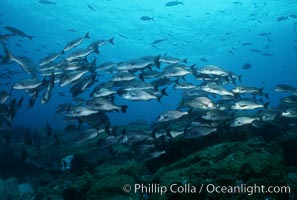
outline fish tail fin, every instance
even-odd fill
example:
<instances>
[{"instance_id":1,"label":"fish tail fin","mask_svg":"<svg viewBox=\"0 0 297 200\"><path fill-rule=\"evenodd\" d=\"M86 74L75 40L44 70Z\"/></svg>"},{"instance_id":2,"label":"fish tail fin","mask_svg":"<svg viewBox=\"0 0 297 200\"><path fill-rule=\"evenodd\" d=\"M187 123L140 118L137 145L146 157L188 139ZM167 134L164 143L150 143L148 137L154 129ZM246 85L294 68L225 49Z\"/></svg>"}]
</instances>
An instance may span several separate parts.
<instances>
[{"instance_id":1,"label":"fish tail fin","mask_svg":"<svg viewBox=\"0 0 297 200\"><path fill-rule=\"evenodd\" d=\"M9 50L6 46L6 45L3 44L5 55L2 60L2 63L6 63L10 60L13 59L13 56Z\"/></svg>"},{"instance_id":2,"label":"fish tail fin","mask_svg":"<svg viewBox=\"0 0 297 200\"><path fill-rule=\"evenodd\" d=\"M171 133L171 131L168 127L168 129L166 129L166 135L172 139L173 137Z\"/></svg>"},{"instance_id":3,"label":"fish tail fin","mask_svg":"<svg viewBox=\"0 0 297 200\"><path fill-rule=\"evenodd\" d=\"M269 99L269 94L268 93L264 93L265 98L268 99Z\"/></svg>"},{"instance_id":4,"label":"fish tail fin","mask_svg":"<svg viewBox=\"0 0 297 200\"><path fill-rule=\"evenodd\" d=\"M99 54L100 53L99 48L99 44L97 44L93 46L92 50L93 50L95 54Z\"/></svg>"},{"instance_id":5,"label":"fish tail fin","mask_svg":"<svg viewBox=\"0 0 297 200\"><path fill-rule=\"evenodd\" d=\"M192 72L192 73L196 78L198 76L197 69L196 71L195 64L191 66L190 67L190 68Z\"/></svg>"},{"instance_id":6,"label":"fish tail fin","mask_svg":"<svg viewBox=\"0 0 297 200\"><path fill-rule=\"evenodd\" d=\"M154 64L156 65L159 70L160 68L160 55L156 56L154 60Z\"/></svg>"},{"instance_id":7,"label":"fish tail fin","mask_svg":"<svg viewBox=\"0 0 297 200\"><path fill-rule=\"evenodd\" d=\"M155 139L156 139L156 136L157 128L154 128L151 133L152 138Z\"/></svg>"},{"instance_id":8,"label":"fish tail fin","mask_svg":"<svg viewBox=\"0 0 297 200\"><path fill-rule=\"evenodd\" d=\"M110 123L108 123L105 127L105 131L109 136L110 134Z\"/></svg>"},{"instance_id":9,"label":"fish tail fin","mask_svg":"<svg viewBox=\"0 0 297 200\"><path fill-rule=\"evenodd\" d=\"M182 62L187 63L187 61L188 63L187 58L186 58L182 60Z\"/></svg>"},{"instance_id":10,"label":"fish tail fin","mask_svg":"<svg viewBox=\"0 0 297 200\"><path fill-rule=\"evenodd\" d=\"M144 80L143 74L139 74L139 77L143 82Z\"/></svg>"},{"instance_id":11,"label":"fish tail fin","mask_svg":"<svg viewBox=\"0 0 297 200\"><path fill-rule=\"evenodd\" d=\"M166 91L167 87L165 87L165 88L161 90L161 94L167 96L168 96L168 93Z\"/></svg>"},{"instance_id":12,"label":"fish tail fin","mask_svg":"<svg viewBox=\"0 0 297 200\"><path fill-rule=\"evenodd\" d=\"M21 107L22 105L22 101L23 103L24 96L22 96L19 100L17 104L17 107Z\"/></svg>"},{"instance_id":13,"label":"fish tail fin","mask_svg":"<svg viewBox=\"0 0 297 200\"><path fill-rule=\"evenodd\" d=\"M193 108L191 108L187 111L189 116L191 114L193 113Z\"/></svg>"},{"instance_id":14,"label":"fish tail fin","mask_svg":"<svg viewBox=\"0 0 297 200\"><path fill-rule=\"evenodd\" d=\"M270 102L267 102L263 105L264 109L267 109Z\"/></svg>"},{"instance_id":15,"label":"fish tail fin","mask_svg":"<svg viewBox=\"0 0 297 200\"><path fill-rule=\"evenodd\" d=\"M100 52L98 47L96 48L94 48L94 52L95 54L99 54Z\"/></svg>"},{"instance_id":16,"label":"fish tail fin","mask_svg":"<svg viewBox=\"0 0 297 200\"><path fill-rule=\"evenodd\" d=\"M113 37L108 40L108 42L113 45L114 45L114 37Z\"/></svg>"},{"instance_id":17,"label":"fish tail fin","mask_svg":"<svg viewBox=\"0 0 297 200\"><path fill-rule=\"evenodd\" d=\"M162 95L158 96L157 95L157 100L160 104L161 102L161 98L164 96Z\"/></svg>"},{"instance_id":18,"label":"fish tail fin","mask_svg":"<svg viewBox=\"0 0 297 200\"><path fill-rule=\"evenodd\" d=\"M31 41L35 36L28 36L28 37Z\"/></svg>"},{"instance_id":19,"label":"fish tail fin","mask_svg":"<svg viewBox=\"0 0 297 200\"><path fill-rule=\"evenodd\" d=\"M97 58L94 58L94 59L91 63L92 66L96 66L96 64Z\"/></svg>"},{"instance_id":20,"label":"fish tail fin","mask_svg":"<svg viewBox=\"0 0 297 200\"><path fill-rule=\"evenodd\" d=\"M263 94L263 91L264 87L263 87L259 89L259 93L262 94Z\"/></svg>"},{"instance_id":21,"label":"fish tail fin","mask_svg":"<svg viewBox=\"0 0 297 200\"><path fill-rule=\"evenodd\" d=\"M121 109L122 113L126 113L128 106L127 105L123 105L122 107L121 105Z\"/></svg>"},{"instance_id":22,"label":"fish tail fin","mask_svg":"<svg viewBox=\"0 0 297 200\"><path fill-rule=\"evenodd\" d=\"M238 77L239 83L242 83L242 75L239 75Z\"/></svg>"},{"instance_id":23,"label":"fish tail fin","mask_svg":"<svg viewBox=\"0 0 297 200\"><path fill-rule=\"evenodd\" d=\"M90 38L89 33L90 32L87 32L84 37L89 39Z\"/></svg>"}]
</instances>

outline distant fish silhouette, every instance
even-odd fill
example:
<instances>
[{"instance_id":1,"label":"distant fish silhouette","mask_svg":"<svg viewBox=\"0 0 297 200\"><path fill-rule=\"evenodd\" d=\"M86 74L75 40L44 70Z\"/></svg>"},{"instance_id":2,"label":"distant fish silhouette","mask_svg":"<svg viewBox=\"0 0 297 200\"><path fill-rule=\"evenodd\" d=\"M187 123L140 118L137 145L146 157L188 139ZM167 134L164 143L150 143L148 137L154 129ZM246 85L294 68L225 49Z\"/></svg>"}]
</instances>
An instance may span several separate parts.
<instances>
[{"instance_id":1,"label":"distant fish silhouette","mask_svg":"<svg viewBox=\"0 0 297 200\"><path fill-rule=\"evenodd\" d=\"M233 55L234 55L234 52L230 50L227 52L229 53Z\"/></svg>"},{"instance_id":2,"label":"distant fish silhouette","mask_svg":"<svg viewBox=\"0 0 297 200\"><path fill-rule=\"evenodd\" d=\"M242 6L243 5L242 2L238 1L234 1L233 4L237 4Z\"/></svg>"},{"instance_id":3,"label":"distant fish silhouette","mask_svg":"<svg viewBox=\"0 0 297 200\"><path fill-rule=\"evenodd\" d=\"M124 36L126 35L118 34L119 36L125 39L128 39L128 37Z\"/></svg>"},{"instance_id":4,"label":"distant fish silhouette","mask_svg":"<svg viewBox=\"0 0 297 200\"><path fill-rule=\"evenodd\" d=\"M261 50L257 49L250 49L250 52L258 53L263 52Z\"/></svg>"},{"instance_id":5,"label":"distant fish silhouette","mask_svg":"<svg viewBox=\"0 0 297 200\"><path fill-rule=\"evenodd\" d=\"M21 37L25 37L30 39L31 41L33 37L33 36L28 35L21 30L18 29L14 27L8 26L3 27L8 31L15 35L17 35Z\"/></svg>"},{"instance_id":6,"label":"distant fish silhouette","mask_svg":"<svg viewBox=\"0 0 297 200\"><path fill-rule=\"evenodd\" d=\"M274 56L274 54L270 53L262 53L262 56Z\"/></svg>"},{"instance_id":7,"label":"distant fish silhouette","mask_svg":"<svg viewBox=\"0 0 297 200\"><path fill-rule=\"evenodd\" d=\"M286 20L288 20L288 16L281 16L277 18L277 20L278 22Z\"/></svg>"},{"instance_id":8,"label":"distant fish silhouette","mask_svg":"<svg viewBox=\"0 0 297 200\"><path fill-rule=\"evenodd\" d=\"M92 9L91 10L95 12L96 10L90 5L88 5L88 8Z\"/></svg>"},{"instance_id":9,"label":"distant fish silhouette","mask_svg":"<svg viewBox=\"0 0 297 200\"><path fill-rule=\"evenodd\" d=\"M244 42L240 44L242 45L240 46L247 46L253 44L250 42Z\"/></svg>"},{"instance_id":10,"label":"distant fish silhouette","mask_svg":"<svg viewBox=\"0 0 297 200\"><path fill-rule=\"evenodd\" d=\"M209 60L204 57L200 58L199 59L199 60L205 62L209 62L207 61Z\"/></svg>"},{"instance_id":11,"label":"distant fish silhouette","mask_svg":"<svg viewBox=\"0 0 297 200\"><path fill-rule=\"evenodd\" d=\"M158 40L155 40L150 44L153 45L160 43L164 41L166 41L166 39L156 39Z\"/></svg>"},{"instance_id":12,"label":"distant fish silhouette","mask_svg":"<svg viewBox=\"0 0 297 200\"><path fill-rule=\"evenodd\" d=\"M170 1L166 3L165 6L175 6L180 4L183 5L185 4L181 1Z\"/></svg>"},{"instance_id":13,"label":"distant fish silhouette","mask_svg":"<svg viewBox=\"0 0 297 200\"><path fill-rule=\"evenodd\" d=\"M69 32L79 32L77 30L73 29L68 29Z\"/></svg>"},{"instance_id":14,"label":"distant fish silhouette","mask_svg":"<svg viewBox=\"0 0 297 200\"><path fill-rule=\"evenodd\" d=\"M245 63L242 67L242 69L247 70L253 67L252 66L250 63Z\"/></svg>"},{"instance_id":15,"label":"distant fish silhouette","mask_svg":"<svg viewBox=\"0 0 297 200\"><path fill-rule=\"evenodd\" d=\"M139 18L143 21L154 21L154 18L152 17L147 16L143 16Z\"/></svg>"},{"instance_id":16,"label":"distant fish silhouette","mask_svg":"<svg viewBox=\"0 0 297 200\"><path fill-rule=\"evenodd\" d=\"M290 14L289 17L296 19L297 19L297 14Z\"/></svg>"},{"instance_id":17,"label":"distant fish silhouette","mask_svg":"<svg viewBox=\"0 0 297 200\"><path fill-rule=\"evenodd\" d=\"M261 37L266 36L267 36L271 35L271 32L262 32L264 33L260 33L259 36L263 36Z\"/></svg>"},{"instance_id":18,"label":"distant fish silhouette","mask_svg":"<svg viewBox=\"0 0 297 200\"><path fill-rule=\"evenodd\" d=\"M52 5L56 5L56 2L55 2L48 0L39 0L38 2L41 4Z\"/></svg>"}]
</instances>

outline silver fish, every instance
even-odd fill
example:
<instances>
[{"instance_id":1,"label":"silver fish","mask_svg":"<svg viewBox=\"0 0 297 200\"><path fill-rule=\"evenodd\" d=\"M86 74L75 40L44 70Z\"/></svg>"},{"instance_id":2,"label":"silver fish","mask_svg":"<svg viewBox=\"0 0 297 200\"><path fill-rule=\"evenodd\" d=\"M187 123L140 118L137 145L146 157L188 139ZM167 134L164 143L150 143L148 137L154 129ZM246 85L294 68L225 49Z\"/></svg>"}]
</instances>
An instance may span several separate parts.
<instances>
[{"instance_id":1,"label":"silver fish","mask_svg":"<svg viewBox=\"0 0 297 200\"><path fill-rule=\"evenodd\" d=\"M166 151L153 151L155 152L146 153L143 157L143 161L147 161L157 158L166 153Z\"/></svg>"},{"instance_id":2,"label":"silver fish","mask_svg":"<svg viewBox=\"0 0 297 200\"><path fill-rule=\"evenodd\" d=\"M33 38L33 36L28 35L22 31L14 27L8 26L3 27L8 31L15 35L17 35L23 37L29 38L31 41Z\"/></svg>"},{"instance_id":3,"label":"silver fish","mask_svg":"<svg viewBox=\"0 0 297 200\"><path fill-rule=\"evenodd\" d=\"M43 95L41 102L43 104L47 103L51 97L51 93L54 86L54 84L55 76L53 72L51 76L51 77L45 92Z\"/></svg>"},{"instance_id":4,"label":"silver fish","mask_svg":"<svg viewBox=\"0 0 297 200\"><path fill-rule=\"evenodd\" d=\"M209 111L204 115L200 118L206 119L204 120L216 121L220 121L228 119L229 117L226 112L219 110L211 110Z\"/></svg>"},{"instance_id":5,"label":"silver fish","mask_svg":"<svg viewBox=\"0 0 297 200\"><path fill-rule=\"evenodd\" d=\"M73 106L75 107L71 107L67 110L66 115L68 117L76 117L87 116L98 112L98 110L92 109L87 107L81 106Z\"/></svg>"},{"instance_id":6,"label":"silver fish","mask_svg":"<svg viewBox=\"0 0 297 200\"><path fill-rule=\"evenodd\" d=\"M147 101L155 99L159 101L161 97L158 97L151 94L145 91L139 90L132 90L128 91L119 91L118 94L125 99L131 100L134 101Z\"/></svg>"},{"instance_id":7,"label":"silver fish","mask_svg":"<svg viewBox=\"0 0 297 200\"><path fill-rule=\"evenodd\" d=\"M134 76L136 75L130 73L126 71L121 71L119 72L114 76L111 78L111 81L117 82L120 81L127 81L132 80L138 77Z\"/></svg>"},{"instance_id":8,"label":"silver fish","mask_svg":"<svg viewBox=\"0 0 297 200\"><path fill-rule=\"evenodd\" d=\"M144 79L156 78L160 76L162 74L158 71L154 70L148 70L144 71L139 74L139 78L143 81L144 81Z\"/></svg>"},{"instance_id":9,"label":"silver fish","mask_svg":"<svg viewBox=\"0 0 297 200\"><path fill-rule=\"evenodd\" d=\"M14 82L13 89L19 89L17 90L21 89L24 90L28 89L32 89L36 88L42 84L44 82L41 82L38 80L34 78L32 79L26 79L15 83Z\"/></svg>"},{"instance_id":10,"label":"silver fish","mask_svg":"<svg viewBox=\"0 0 297 200\"><path fill-rule=\"evenodd\" d=\"M120 70L141 70L145 68L149 67L155 64L155 62L154 60L138 59L133 59L135 60L131 60L124 62L119 63L117 69Z\"/></svg>"},{"instance_id":11,"label":"silver fish","mask_svg":"<svg viewBox=\"0 0 297 200\"><path fill-rule=\"evenodd\" d=\"M281 113L282 118L283 117L292 118L297 118L297 107L291 107L293 108L289 108Z\"/></svg>"},{"instance_id":12,"label":"silver fish","mask_svg":"<svg viewBox=\"0 0 297 200\"><path fill-rule=\"evenodd\" d=\"M279 92L296 92L297 90L295 87L287 84L278 84L280 85L276 85L274 88L274 91Z\"/></svg>"},{"instance_id":13,"label":"silver fish","mask_svg":"<svg viewBox=\"0 0 297 200\"><path fill-rule=\"evenodd\" d=\"M154 89L155 87L143 81L137 79L133 79L133 80L122 82L120 82L121 89L128 91L133 90L147 90ZM117 86L116 83L115 86Z\"/></svg>"},{"instance_id":14,"label":"silver fish","mask_svg":"<svg viewBox=\"0 0 297 200\"><path fill-rule=\"evenodd\" d=\"M118 64L111 62L105 62L107 63L103 63L98 66L97 67L95 71L97 71L106 70L116 66Z\"/></svg>"},{"instance_id":15,"label":"silver fish","mask_svg":"<svg viewBox=\"0 0 297 200\"><path fill-rule=\"evenodd\" d=\"M187 63L187 58L182 59L175 57L170 56L166 54L165 54L161 56L159 60L159 61L163 63L174 64L180 63L184 62L182 63Z\"/></svg>"},{"instance_id":16,"label":"silver fish","mask_svg":"<svg viewBox=\"0 0 297 200\"><path fill-rule=\"evenodd\" d=\"M205 92L211 93L214 94L222 95L222 96L226 95L230 96L234 96L235 95L231 92L227 90L221 86L214 84L207 84L205 85L197 86L197 89L199 89Z\"/></svg>"},{"instance_id":17,"label":"silver fish","mask_svg":"<svg viewBox=\"0 0 297 200\"><path fill-rule=\"evenodd\" d=\"M214 104L212 100L206 97L197 97L195 98L190 100L184 103L184 104L189 106L193 108L205 110L212 110L216 109L216 105Z\"/></svg>"},{"instance_id":18,"label":"silver fish","mask_svg":"<svg viewBox=\"0 0 297 200\"><path fill-rule=\"evenodd\" d=\"M112 44L113 46L114 44L114 40L113 42L114 38L109 38L111 39L103 40L105 39L101 40L98 40L92 43L90 46L92 46L92 45L100 47L108 43Z\"/></svg>"},{"instance_id":19,"label":"silver fish","mask_svg":"<svg viewBox=\"0 0 297 200\"><path fill-rule=\"evenodd\" d=\"M235 103L235 104L231 106L231 109L238 110L250 110L259 108L263 108L267 109L267 107L269 103L270 102L265 103L264 105L262 104L258 104L252 101L246 101L242 100L244 101L239 101Z\"/></svg>"},{"instance_id":20,"label":"silver fish","mask_svg":"<svg viewBox=\"0 0 297 200\"><path fill-rule=\"evenodd\" d=\"M218 129L215 127L199 126L195 126L191 128L187 130L187 128L184 133L184 138L195 138L203 136L205 136L216 131Z\"/></svg>"},{"instance_id":21,"label":"silver fish","mask_svg":"<svg viewBox=\"0 0 297 200\"><path fill-rule=\"evenodd\" d=\"M185 82L178 82L172 87L175 89L180 89L185 90L194 89L196 86L194 84Z\"/></svg>"},{"instance_id":22,"label":"silver fish","mask_svg":"<svg viewBox=\"0 0 297 200\"><path fill-rule=\"evenodd\" d=\"M166 111L159 115L157 119L157 122L165 122L177 119L183 116L188 114L188 113L186 110L185 112L176 110L169 110L167 111Z\"/></svg>"},{"instance_id":23,"label":"silver fish","mask_svg":"<svg viewBox=\"0 0 297 200\"><path fill-rule=\"evenodd\" d=\"M88 107L92 108L93 109L105 111L114 111L114 110L118 112L119 111L123 111L121 112L126 113L127 105L118 106L106 99L102 98L97 98L93 100L87 102Z\"/></svg>"},{"instance_id":24,"label":"silver fish","mask_svg":"<svg viewBox=\"0 0 297 200\"><path fill-rule=\"evenodd\" d=\"M280 113L280 112L276 110L272 110L268 109L267 110L263 110L260 115L260 119L263 121L272 121L276 119L276 118Z\"/></svg>"},{"instance_id":25,"label":"silver fish","mask_svg":"<svg viewBox=\"0 0 297 200\"><path fill-rule=\"evenodd\" d=\"M96 97L94 98L102 97L106 97L117 93L117 91L107 88L103 88L99 87L98 88L94 88L93 93L92 91L91 96Z\"/></svg>"},{"instance_id":26,"label":"silver fish","mask_svg":"<svg viewBox=\"0 0 297 200\"><path fill-rule=\"evenodd\" d=\"M237 127L249 124L251 124L253 121L258 120L260 119L257 117L238 117L236 118L235 118L232 122L230 126L233 127Z\"/></svg>"},{"instance_id":27,"label":"silver fish","mask_svg":"<svg viewBox=\"0 0 297 200\"><path fill-rule=\"evenodd\" d=\"M5 91L0 91L0 104L4 104L8 99L10 96L10 94Z\"/></svg>"},{"instance_id":28,"label":"silver fish","mask_svg":"<svg viewBox=\"0 0 297 200\"><path fill-rule=\"evenodd\" d=\"M101 133L102 133L106 130L102 129L98 130L94 128L90 128L88 129L87 129L83 131L82 132L82 133L79 139L76 143L76 144L80 144L86 142L95 138Z\"/></svg>"},{"instance_id":29,"label":"silver fish","mask_svg":"<svg viewBox=\"0 0 297 200\"><path fill-rule=\"evenodd\" d=\"M87 57L89 55L94 52L95 54L99 54L98 46L94 46L84 49L79 49L76 51L72 53L68 56L66 58L67 61L70 61L83 58Z\"/></svg>"},{"instance_id":30,"label":"silver fish","mask_svg":"<svg viewBox=\"0 0 297 200\"><path fill-rule=\"evenodd\" d=\"M208 65L203 67L202 67L196 71L199 72L197 73L212 75L223 76L227 76L230 74L221 68L217 66L212 65Z\"/></svg>"},{"instance_id":31,"label":"silver fish","mask_svg":"<svg viewBox=\"0 0 297 200\"><path fill-rule=\"evenodd\" d=\"M192 73L190 69L185 65L181 64L174 64L166 66L163 70L162 76L165 77L169 78L170 77L178 77L187 75Z\"/></svg>"},{"instance_id":32,"label":"silver fish","mask_svg":"<svg viewBox=\"0 0 297 200\"><path fill-rule=\"evenodd\" d=\"M36 77L37 76L36 71L36 67L32 60L30 58L24 57L19 57L15 56L5 47L4 46L5 53L5 57L4 57L2 62L8 62L6 61L11 60L17 63L21 66L24 71L30 74L34 77Z\"/></svg>"},{"instance_id":33,"label":"silver fish","mask_svg":"<svg viewBox=\"0 0 297 200\"><path fill-rule=\"evenodd\" d=\"M79 79L80 78L86 73L89 71L87 70L82 70L78 71L74 71L69 73L64 74L61 78L60 82L60 86L62 87L74 81Z\"/></svg>"},{"instance_id":34,"label":"silver fish","mask_svg":"<svg viewBox=\"0 0 297 200\"><path fill-rule=\"evenodd\" d=\"M68 51L73 48L81 44L85 39L89 39L90 38L89 36L89 32L88 32L82 37L80 37L74 40L69 43L64 47L63 52Z\"/></svg>"},{"instance_id":35,"label":"silver fish","mask_svg":"<svg viewBox=\"0 0 297 200\"><path fill-rule=\"evenodd\" d=\"M280 100L282 101L282 102L290 104L297 104L297 95L290 95L292 96L288 96Z\"/></svg>"},{"instance_id":36,"label":"silver fish","mask_svg":"<svg viewBox=\"0 0 297 200\"><path fill-rule=\"evenodd\" d=\"M47 65L54 61L60 56L63 54L60 52L58 53L51 54L42 59L39 64L40 67L46 65Z\"/></svg>"}]
</instances>

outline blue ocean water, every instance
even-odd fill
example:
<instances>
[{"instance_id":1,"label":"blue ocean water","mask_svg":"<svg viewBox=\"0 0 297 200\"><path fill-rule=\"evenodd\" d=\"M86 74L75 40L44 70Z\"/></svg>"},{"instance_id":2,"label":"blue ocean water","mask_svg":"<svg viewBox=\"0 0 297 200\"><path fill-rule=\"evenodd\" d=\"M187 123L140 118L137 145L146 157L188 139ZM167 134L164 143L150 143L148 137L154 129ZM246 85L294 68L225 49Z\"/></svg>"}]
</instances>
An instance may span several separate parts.
<instances>
[{"instance_id":1,"label":"blue ocean water","mask_svg":"<svg viewBox=\"0 0 297 200\"><path fill-rule=\"evenodd\" d=\"M100 49L100 55L93 55L89 57L97 57L97 63L111 61L116 62L151 55L167 54L181 58L187 58L189 64L195 64L199 67L209 64L217 65L227 70L243 76L243 84L259 87L264 87L265 92L270 94L270 107L277 106L281 95L272 91L276 84L284 83L296 86L297 40L297 19L288 15L297 15L297 2L293 0L276 1L247 0L237 1L229 0L225 1L215 0L184 0L183 5L165 6L167 0L136 1L132 0L114 0L98 1L94 0L76 1L65 0L61 1L55 1L55 4L43 4L38 1L14 0L2 0L0 8L0 34L8 33L3 26L10 26L15 27L34 37L32 41L26 38L12 37L5 43L14 55L30 57L37 66L38 62L50 53L61 51L68 42L76 38L83 36L86 32L90 32L90 41L86 41L80 46L85 47L93 41L100 39L108 39L114 37L115 45L106 45ZM52 98L47 104L41 105L39 99L31 109L24 106L18 110L16 117L12 120L12 124L28 127L44 127L47 120L58 127L63 127L63 119L54 113L58 104L72 102L68 86L62 87L56 85L53 91ZM107 113L113 124L125 124L131 121L143 119L152 123L163 110L175 109L181 97L181 92L168 88L169 96L165 96L160 103L156 101L144 102L132 102L123 100L117 97L115 102L128 104L128 113ZM10 91L11 83L27 76L23 73L14 76L12 80L1 80L1 90ZM4 72L6 68L22 72L19 66L15 63L8 65L2 65L0 70ZM13 91L14 97L24 96L27 103L28 95L23 91ZM244 71L241 67L247 62L252 64L252 68ZM143 16L152 16L154 20L144 21L139 18ZM164 40L158 44L152 45L155 40ZM250 52L253 48L261 51L261 53ZM105 74L99 74L99 80L105 78ZM60 92L66 93L65 97L58 96ZM282 16L289 17L284 20L277 20ZM262 53L274 54L272 56L263 56ZM249 46L241 45L246 42L251 43ZM260 36L261 33L268 33L268 36ZM86 98L89 93L80 95ZM204 57L208 61L202 61ZM4 82L10 82L6 86Z\"/></svg>"}]
</instances>

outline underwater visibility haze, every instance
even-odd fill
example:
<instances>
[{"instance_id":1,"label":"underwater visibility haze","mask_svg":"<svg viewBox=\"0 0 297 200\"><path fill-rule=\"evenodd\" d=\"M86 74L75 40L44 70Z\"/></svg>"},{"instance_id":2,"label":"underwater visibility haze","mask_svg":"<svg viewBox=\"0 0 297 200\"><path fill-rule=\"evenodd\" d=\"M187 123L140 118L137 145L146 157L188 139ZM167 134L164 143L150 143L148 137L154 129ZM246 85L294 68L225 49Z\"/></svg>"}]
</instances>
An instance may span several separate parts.
<instances>
[{"instance_id":1,"label":"underwater visibility haze","mask_svg":"<svg viewBox=\"0 0 297 200\"><path fill-rule=\"evenodd\" d=\"M6 199L198 199L249 199L296 199L297 173L296 149L297 135L297 0L238 0L198 0L171 1L167 0L103 0L99 1L91 0L74 1L66 0L2 0L0 4L0 124L0 196ZM254 184L284 188L288 191L256 192L252 194L242 191L225 194L212 192L203 187L211 184L228 186L249 185ZM169 188L172 184L197 187L197 191L187 192L167 191L164 195L158 190L147 190L152 185ZM136 190L136 184L145 184L144 190ZM131 191L124 190L128 183Z\"/></svg>"}]
</instances>

